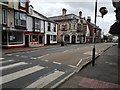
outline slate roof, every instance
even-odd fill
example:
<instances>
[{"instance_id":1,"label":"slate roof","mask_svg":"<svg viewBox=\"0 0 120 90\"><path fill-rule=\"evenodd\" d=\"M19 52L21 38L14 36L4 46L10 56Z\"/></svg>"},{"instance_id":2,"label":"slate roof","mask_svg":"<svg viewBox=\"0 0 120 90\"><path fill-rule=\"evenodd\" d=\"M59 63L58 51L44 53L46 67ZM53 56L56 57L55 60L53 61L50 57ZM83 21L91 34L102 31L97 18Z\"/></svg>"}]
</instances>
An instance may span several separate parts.
<instances>
[{"instance_id":1,"label":"slate roof","mask_svg":"<svg viewBox=\"0 0 120 90\"><path fill-rule=\"evenodd\" d=\"M64 16L62 15L57 16L49 17L50 20L68 20L75 19L79 19L79 17L77 15L73 14L68 14Z\"/></svg>"}]
</instances>

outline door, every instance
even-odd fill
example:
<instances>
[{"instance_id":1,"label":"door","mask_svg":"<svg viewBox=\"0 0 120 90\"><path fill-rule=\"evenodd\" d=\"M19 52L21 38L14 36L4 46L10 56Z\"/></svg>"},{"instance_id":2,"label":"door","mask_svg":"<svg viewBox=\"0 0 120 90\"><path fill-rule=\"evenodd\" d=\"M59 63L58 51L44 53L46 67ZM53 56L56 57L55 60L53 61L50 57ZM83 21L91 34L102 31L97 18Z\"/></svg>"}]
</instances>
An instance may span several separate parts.
<instances>
[{"instance_id":1,"label":"door","mask_svg":"<svg viewBox=\"0 0 120 90\"><path fill-rule=\"evenodd\" d=\"M50 43L50 35L47 35L47 45L51 44Z\"/></svg>"},{"instance_id":2,"label":"door","mask_svg":"<svg viewBox=\"0 0 120 90\"><path fill-rule=\"evenodd\" d=\"M72 37L72 44L75 44L76 42L76 36L74 34Z\"/></svg>"},{"instance_id":3,"label":"door","mask_svg":"<svg viewBox=\"0 0 120 90\"><path fill-rule=\"evenodd\" d=\"M25 35L25 47L29 47L29 35Z\"/></svg>"}]
</instances>

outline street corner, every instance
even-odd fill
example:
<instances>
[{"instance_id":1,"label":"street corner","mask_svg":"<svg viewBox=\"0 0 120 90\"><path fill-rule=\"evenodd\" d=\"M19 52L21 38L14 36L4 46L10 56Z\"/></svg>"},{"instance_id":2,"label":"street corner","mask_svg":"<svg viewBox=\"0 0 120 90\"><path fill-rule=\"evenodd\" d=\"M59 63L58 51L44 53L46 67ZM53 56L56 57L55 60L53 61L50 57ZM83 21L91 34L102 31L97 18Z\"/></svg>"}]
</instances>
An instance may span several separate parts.
<instances>
[{"instance_id":1,"label":"street corner","mask_svg":"<svg viewBox=\"0 0 120 90\"><path fill-rule=\"evenodd\" d=\"M113 89L114 88L116 90L116 89L120 89L120 85L108 82L98 80L85 77L83 77L79 83L79 86L86 88L91 88L95 89L99 88L103 89L101 88L106 89Z\"/></svg>"}]
</instances>

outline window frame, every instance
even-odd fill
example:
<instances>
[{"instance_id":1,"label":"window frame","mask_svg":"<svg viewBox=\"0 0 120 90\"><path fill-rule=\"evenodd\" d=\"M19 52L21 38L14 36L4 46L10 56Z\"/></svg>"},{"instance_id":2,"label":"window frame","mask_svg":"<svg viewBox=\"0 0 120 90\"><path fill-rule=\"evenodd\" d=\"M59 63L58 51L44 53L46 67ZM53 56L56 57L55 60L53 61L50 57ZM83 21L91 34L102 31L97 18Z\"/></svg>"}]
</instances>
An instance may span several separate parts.
<instances>
[{"instance_id":1,"label":"window frame","mask_svg":"<svg viewBox=\"0 0 120 90\"><path fill-rule=\"evenodd\" d=\"M23 26L23 27L26 27L26 19L27 19L27 15L25 13L19 12L18 11L15 11L15 26ZM24 19L23 19L23 16L24 16ZM24 23L22 24L23 21ZM18 22L16 23L16 21ZM18 20L18 21L17 20ZM17 24L18 23L18 24Z\"/></svg>"},{"instance_id":2,"label":"window frame","mask_svg":"<svg viewBox=\"0 0 120 90\"><path fill-rule=\"evenodd\" d=\"M26 6L26 0L20 0L20 6L25 8Z\"/></svg>"},{"instance_id":3,"label":"window frame","mask_svg":"<svg viewBox=\"0 0 120 90\"><path fill-rule=\"evenodd\" d=\"M7 17L8 19L7 14L7 9L3 8L2 11L2 22L3 24L7 24Z\"/></svg>"}]
</instances>

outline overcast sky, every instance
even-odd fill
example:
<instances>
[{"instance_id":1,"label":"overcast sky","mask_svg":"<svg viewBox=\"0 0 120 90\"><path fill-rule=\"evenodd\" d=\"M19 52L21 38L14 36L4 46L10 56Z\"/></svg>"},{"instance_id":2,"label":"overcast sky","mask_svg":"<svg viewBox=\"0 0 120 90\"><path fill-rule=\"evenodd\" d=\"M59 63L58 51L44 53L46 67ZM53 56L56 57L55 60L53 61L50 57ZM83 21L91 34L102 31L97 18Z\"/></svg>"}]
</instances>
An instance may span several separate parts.
<instances>
[{"instance_id":1,"label":"overcast sky","mask_svg":"<svg viewBox=\"0 0 120 90\"><path fill-rule=\"evenodd\" d=\"M60 1L56 0L30 0L31 3L29 4L33 5L34 9L35 10L48 17L61 15L62 14L62 10L63 8L67 9L67 14L73 13L74 14L78 15L79 11L82 11L83 13L83 15L82 16L87 18L87 16L91 16L91 22L94 23L94 14L95 0L58 0ZM107 10L108 8L108 12L102 19L101 17L97 17L97 25L100 26L101 29L103 29L105 35L106 34L110 31L109 30L110 26L114 23L116 19L115 16L115 11L114 13L115 8L113 6L111 1L113 0L98 0L97 14L100 15L99 10L100 7L105 6L106 6Z\"/></svg>"}]
</instances>

